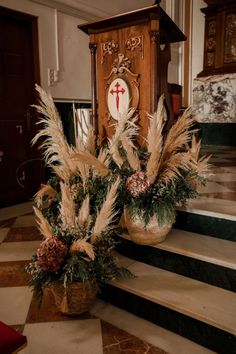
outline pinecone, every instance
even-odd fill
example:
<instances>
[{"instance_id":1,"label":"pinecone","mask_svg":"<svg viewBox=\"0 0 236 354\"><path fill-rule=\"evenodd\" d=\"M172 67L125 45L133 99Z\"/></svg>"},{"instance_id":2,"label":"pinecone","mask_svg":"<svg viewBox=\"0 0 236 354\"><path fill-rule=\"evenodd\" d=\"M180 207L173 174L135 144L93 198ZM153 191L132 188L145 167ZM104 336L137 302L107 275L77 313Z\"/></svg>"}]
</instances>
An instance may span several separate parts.
<instances>
[{"instance_id":1,"label":"pinecone","mask_svg":"<svg viewBox=\"0 0 236 354\"><path fill-rule=\"evenodd\" d=\"M137 197L140 195L145 193L148 189L150 185L150 183L145 172L139 171L140 172L136 172L130 176L127 180L127 188L130 193L133 197Z\"/></svg>"},{"instance_id":2,"label":"pinecone","mask_svg":"<svg viewBox=\"0 0 236 354\"><path fill-rule=\"evenodd\" d=\"M66 255L67 251L67 247L59 240L55 237L50 237L43 241L40 245L37 251L37 264L40 269L46 272L53 272L57 270L58 270Z\"/></svg>"}]
</instances>

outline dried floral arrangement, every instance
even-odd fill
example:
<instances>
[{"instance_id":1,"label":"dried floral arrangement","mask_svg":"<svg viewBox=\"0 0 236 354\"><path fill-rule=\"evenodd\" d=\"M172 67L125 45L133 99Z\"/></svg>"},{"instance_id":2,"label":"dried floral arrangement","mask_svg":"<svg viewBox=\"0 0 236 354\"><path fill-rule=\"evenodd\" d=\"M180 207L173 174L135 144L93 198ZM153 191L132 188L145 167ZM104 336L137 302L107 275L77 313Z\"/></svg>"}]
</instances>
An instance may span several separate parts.
<instances>
[{"instance_id":1,"label":"dried floral arrangement","mask_svg":"<svg viewBox=\"0 0 236 354\"><path fill-rule=\"evenodd\" d=\"M45 239L34 256L28 270L31 275L30 283L39 295L42 294L42 288L52 282L60 281L64 283L75 281L95 280L100 284L121 275L131 275L128 271L117 266L114 260L112 251L115 246L114 236L121 231L113 225L117 224L124 209L134 218L138 216L143 222L144 229L153 218L158 221L159 225L172 224L175 218L176 206L185 204L187 200L198 196L197 188L206 181L209 171L208 157L200 157L200 141L197 141L191 110L186 110L165 136L163 132L166 116L163 95L159 100L156 113L148 116L149 126L145 147L140 147L135 143L139 130L137 122L138 118L133 109L121 116L114 126L114 133L105 146L97 146L92 127L89 128L87 142L83 142L79 135L76 139L75 146L71 146L67 143L60 118L51 97L37 86L41 101L36 107L42 117L39 123L44 125L33 141L44 138L41 146L44 150L45 164L53 170L53 175L35 196L35 211L39 228Z\"/></svg>"},{"instance_id":2,"label":"dried floral arrangement","mask_svg":"<svg viewBox=\"0 0 236 354\"><path fill-rule=\"evenodd\" d=\"M36 193L34 210L39 230L44 238L26 270L31 274L30 284L41 299L44 287L59 281L66 287L68 282L95 281L98 286L112 279L122 276L131 276L130 272L126 269L118 266L115 261L113 252L116 243L113 236L117 233L115 222L117 218L117 210L116 206L118 191L120 187L120 178L114 175L108 167L108 156L101 147L96 158L95 137L91 129L89 130L87 142L83 143L82 139L78 136L76 142L76 146L72 147L67 143L60 118L51 97L38 86L36 86L41 102L35 107L42 116L39 122L43 127L32 141L34 143L43 136L44 139L40 147L44 149L45 164L52 169L54 176Z\"/></svg>"},{"instance_id":3,"label":"dried floral arrangement","mask_svg":"<svg viewBox=\"0 0 236 354\"><path fill-rule=\"evenodd\" d=\"M163 132L166 118L166 111L164 105L164 96L160 96L157 111L152 115L148 115L149 125L146 141L146 146L142 148L135 146L134 142L138 133L137 118L133 116L131 112L127 115L120 118L116 124L115 133L110 142L110 147L109 152L114 165L112 170L119 175L122 181L122 193L120 193L120 203L124 205L130 216L134 218L137 216L143 221L145 227L155 217L160 225L175 222L176 206L184 206L186 202L189 198L196 198L198 195L197 189L199 185L204 185L210 172L209 160L210 156L200 156L201 141L197 141L196 133L198 132L194 129L195 122L191 114L191 109L187 109L171 128L165 136Z\"/></svg>"}]
</instances>

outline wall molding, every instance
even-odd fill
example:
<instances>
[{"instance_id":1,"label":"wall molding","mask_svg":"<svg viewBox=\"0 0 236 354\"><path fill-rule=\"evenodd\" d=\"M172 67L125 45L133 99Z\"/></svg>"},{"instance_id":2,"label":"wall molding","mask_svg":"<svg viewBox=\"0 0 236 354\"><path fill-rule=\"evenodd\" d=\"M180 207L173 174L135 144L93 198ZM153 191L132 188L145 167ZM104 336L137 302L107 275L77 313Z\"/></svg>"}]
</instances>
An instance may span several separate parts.
<instances>
[{"instance_id":1,"label":"wall molding","mask_svg":"<svg viewBox=\"0 0 236 354\"><path fill-rule=\"evenodd\" d=\"M102 18L101 11L101 9L99 12L99 10L95 8L94 7L92 12L87 11L79 8L81 2L78 2L78 7L74 7L70 5L64 4L56 0L29 0L32 2L40 4L49 7L53 8L62 13L73 16L86 21L93 21L98 20ZM99 14L95 14L96 11ZM81 5L85 6L82 3L81 4Z\"/></svg>"}]
</instances>

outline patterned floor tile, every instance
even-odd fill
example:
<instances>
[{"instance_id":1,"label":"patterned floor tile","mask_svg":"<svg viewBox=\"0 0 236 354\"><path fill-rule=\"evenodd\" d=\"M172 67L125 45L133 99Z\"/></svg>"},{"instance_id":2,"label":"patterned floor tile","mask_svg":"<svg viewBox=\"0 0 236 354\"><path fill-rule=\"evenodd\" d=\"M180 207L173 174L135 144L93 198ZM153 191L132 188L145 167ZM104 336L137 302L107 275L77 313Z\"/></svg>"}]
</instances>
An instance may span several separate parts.
<instances>
[{"instance_id":1,"label":"patterned floor tile","mask_svg":"<svg viewBox=\"0 0 236 354\"><path fill-rule=\"evenodd\" d=\"M7 235L7 237L5 238L4 242L10 242L29 241L33 241L42 240L43 237L42 236L36 226L32 226L28 227L17 227L11 228Z\"/></svg>"},{"instance_id":2,"label":"patterned floor tile","mask_svg":"<svg viewBox=\"0 0 236 354\"><path fill-rule=\"evenodd\" d=\"M29 309L26 321L26 323L35 323L57 321L73 320L76 318L66 316L60 313L55 304L53 297L51 293L47 288L44 292L44 293L41 304L38 300L35 295L33 296ZM89 318L90 314L86 314L83 318Z\"/></svg>"},{"instance_id":3,"label":"patterned floor tile","mask_svg":"<svg viewBox=\"0 0 236 354\"><path fill-rule=\"evenodd\" d=\"M166 352L153 346L126 332L104 321L101 321L102 330L103 344L104 349L103 354L126 354L128 353L133 354L142 354L146 353L151 354L166 354Z\"/></svg>"},{"instance_id":4,"label":"patterned floor tile","mask_svg":"<svg viewBox=\"0 0 236 354\"><path fill-rule=\"evenodd\" d=\"M87 320L81 320L58 322L41 323L25 324L24 333L27 337L28 344L25 349L22 350L21 354L53 354L51 353L60 354L91 354L89 353L103 354L102 338L100 320L98 319L91 319Z\"/></svg>"},{"instance_id":5,"label":"patterned floor tile","mask_svg":"<svg viewBox=\"0 0 236 354\"><path fill-rule=\"evenodd\" d=\"M13 285L18 287L19 286L27 286L29 279L29 275L26 273L25 268L28 263L28 261L14 261L12 262L0 262L0 281L1 287L8 287Z\"/></svg>"},{"instance_id":6,"label":"patterned floor tile","mask_svg":"<svg viewBox=\"0 0 236 354\"><path fill-rule=\"evenodd\" d=\"M231 190L236 192L236 181L217 181L217 183L224 185L226 187L231 189Z\"/></svg>"},{"instance_id":7,"label":"patterned floor tile","mask_svg":"<svg viewBox=\"0 0 236 354\"><path fill-rule=\"evenodd\" d=\"M16 219L16 217L12 218L0 221L0 227L2 228L6 228L11 227L14 223Z\"/></svg>"},{"instance_id":8,"label":"patterned floor tile","mask_svg":"<svg viewBox=\"0 0 236 354\"><path fill-rule=\"evenodd\" d=\"M32 256L36 251L40 243L40 241L31 241L27 242L24 242L22 245L22 242L4 242L0 244L0 262L16 261L29 260L30 260Z\"/></svg>"},{"instance_id":9,"label":"patterned floor tile","mask_svg":"<svg viewBox=\"0 0 236 354\"><path fill-rule=\"evenodd\" d=\"M22 354L55 353L60 354L61 349L63 354L83 353L88 354L92 353L117 354L165 354L166 352L141 340L135 331L132 335L117 327L97 318L98 314L85 313L77 318L69 317L61 314L56 307L52 295L49 291L45 291L42 303L40 307L35 297L28 286L29 275L25 271L25 266L37 248L42 237L37 229L33 215L31 203L0 209L0 319L18 330L27 334L29 344L22 352ZM202 190L201 196L211 204L216 200L221 206L227 202L233 209L236 199L236 155L235 148L210 146L204 148L204 154L214 154L211 160L213 164L212 171L214 175L208 189ZM65 339L65 333L69 333L70 342L67 346L68 351L64 351ZM92 346L86 347L90 333L95 333ZM50 345L54 342L57 346L54 351ZM158 342L153 342L158 346L163 346ZM164 346L167 351L169 347ZM149 337L144 339L149 341ZM105 317L104 320L110 320Z\"/></svg>"},{"instance_id":10,"label":"patterned floor tile","mask_svg":"<svg viewBox=\"0 0 236 354\"><path fill-rule=\"evenodd\" d=\"M9 325L20 325L25 323L29 307L32 297L32 293L30 289L26 286L16 287L6 287L0 288L0 317L2 321Z\"/></svg>"},{"instance_id":11,"label":"patterned floor tile","mask_svg":"<svg viewBox=\"0 0 236 354\"><path fill-rule=\"evenodd\" d=\"M11 228L0 228L0 243L2 243L5 239L10 229Z\"/></svg>"},{"instance_id":12,"label":"patterned floor tile","mask_svg":"<svg viewBox=\"0 0 236 354\"><path fill-rule=\"evenodd\" d=\"M236 192L225 192L219 193L215 192L213 193L202 193L201 195L205 197L218 198L218 199L227 200L236 201Z\"/></svg>"},{"instance_id":13,"label":"patterned floor tile","mask_svg":"<svg viewBox=\"0 0 236 354\"><path fill-rule=\"evenodd\" d=\"M12 226L13 227L28 227L35 226L36 224L35 219L33 215L34 214L28 214L30 215L25 215L17 217L15 221Z\"/></svg>"}]
</instances>

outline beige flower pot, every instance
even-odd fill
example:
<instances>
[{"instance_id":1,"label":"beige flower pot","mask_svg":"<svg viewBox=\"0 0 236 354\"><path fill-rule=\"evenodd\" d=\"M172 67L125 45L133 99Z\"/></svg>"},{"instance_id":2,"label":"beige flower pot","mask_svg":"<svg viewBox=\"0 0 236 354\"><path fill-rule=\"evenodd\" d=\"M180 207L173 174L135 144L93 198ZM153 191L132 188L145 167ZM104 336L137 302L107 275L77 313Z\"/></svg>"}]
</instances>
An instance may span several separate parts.
<instances>
[{"instance_id":1,"label":"beige flower pot","mask_svg":"<svg viewBox=\"0 0 236 354\"><path fill-rule=\"evenodd\" d=\"M80 282L68 283L65 289L62 283L54 283L50 285L50 289L54 297L55 303L58 309L64 314L70 316L76 316L88 311L94 302L98 291L98 287L97 282L93 281L91 282Z\"/></svg>"},{"instance_id":2,"label":"beige flower pot","mask_svg":"<svg viewBox=\"0 0 236 354\"><path fill-rule=\"evenodd\" d=\"M156 217L152 217L149 223L145 226L144 222L137 216L131 217L127 210L124 210L124 219L125 225L129 233L130 239L134 242L138 244L147 245L154 245L163 242L166 238L167 234L169 233L172 228L174 221L164 225L160 226L159 225Z\"/></svg>"}]
</instances>

